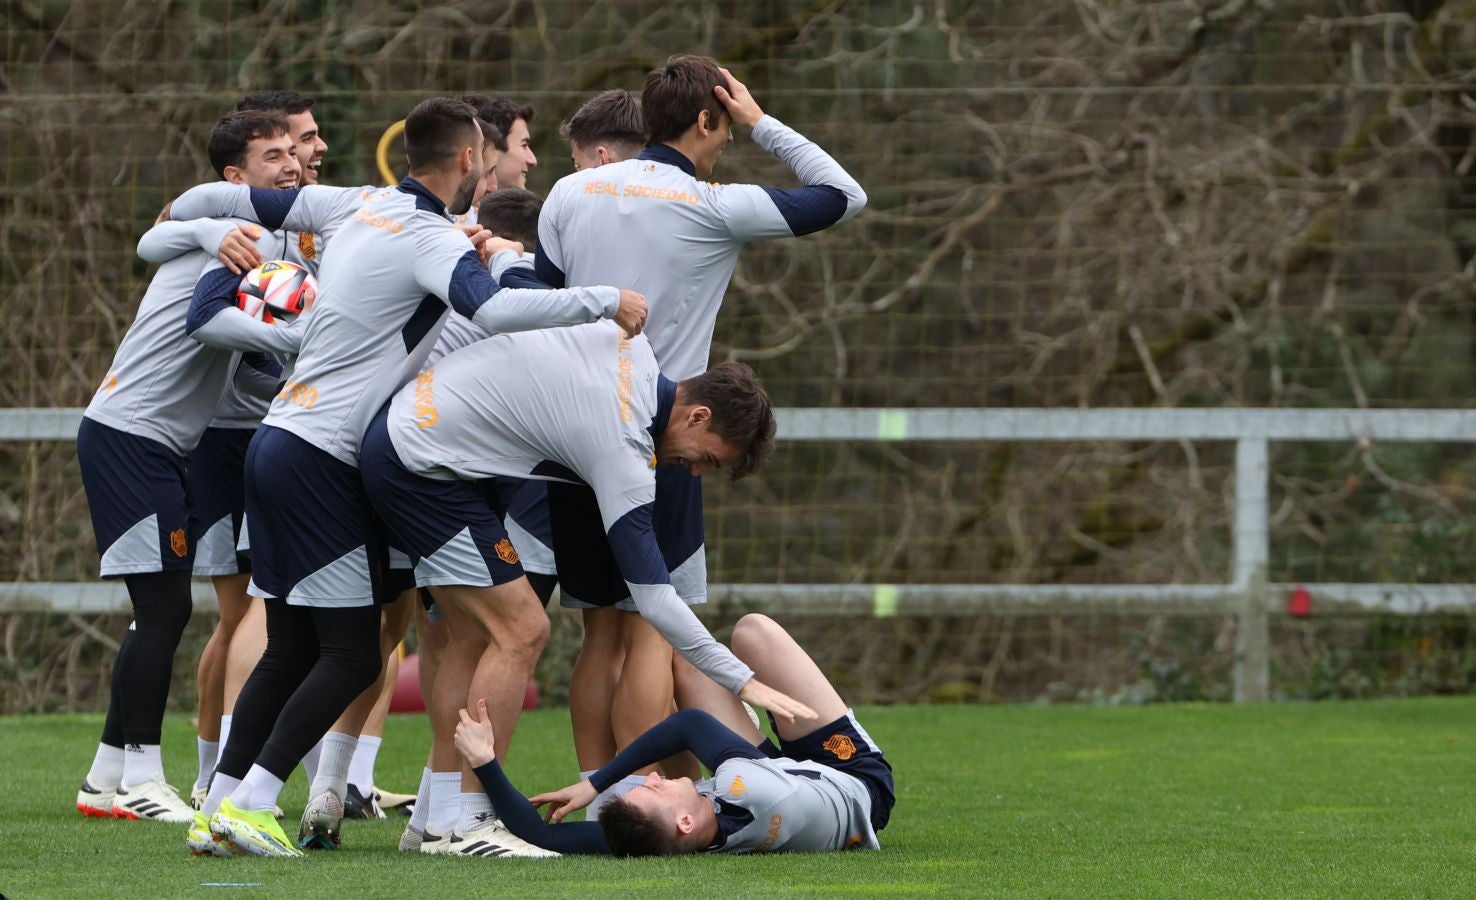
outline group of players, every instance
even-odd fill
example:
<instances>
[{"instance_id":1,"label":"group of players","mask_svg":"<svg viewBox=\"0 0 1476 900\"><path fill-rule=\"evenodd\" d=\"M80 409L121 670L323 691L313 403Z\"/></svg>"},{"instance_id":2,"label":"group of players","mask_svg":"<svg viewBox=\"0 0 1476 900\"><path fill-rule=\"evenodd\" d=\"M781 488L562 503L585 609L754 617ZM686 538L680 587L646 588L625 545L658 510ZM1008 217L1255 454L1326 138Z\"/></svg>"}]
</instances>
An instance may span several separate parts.
<instances>
[{"instance_id":1,"label":"group of players","mask_svg":"<svg viewBox=\"0 0 1476 900\"><path fill-rule=\"evenodd\" d=\"M820 148L763 111L743 84L707 57L676 56L648 74L642 93L602 92L563 124L575 169L542 200L525 190L534 110L505 99L475 96L423 100L403 122L408 176L395 188L331 188L318 182L325 149L307 97L288 91L251 95L214 126L207 153L221 180L181 194L140 242L139 255L160 265L78 431L78 453L105 577L125 580L135 617L116 660L104 733L76 801L84 815L184 823L195 855L295 856L340 844L342 818L414 803L400 849L474 857L874 848L894 802L890 766L809 657L773 619L749 615L735 627L730 651L690 611L707 595L700 476L724 468L736 479L759 469L772 447L775 424L768 396L747 365L706 366L716 317L741 248L754 239L808 234L851 218L866 204L861 186ZM582 609L585 638L571 677L570 713L581 781L528 802L500 771L530 677L549 634L545 607L557 585L563 605ZM175 649L190 612L191 574L213 577L222 615L200 662L200 773L187 804L164 779L159 737ZM390 795L373 787L373 769L399 641L416 618L433 740L417 795ZM264 322L236 305L241 274L265 260L286 260L317 274L318 292L292 321ZM738 124L803 183L790 190L707 182ZM294 842L278 823L281 786L299 762L309 769L310 795ZM766 740L742 704L767 709L780 744ZM586 822L559 821L586 806Z\"/></svg>"}]
</instances>

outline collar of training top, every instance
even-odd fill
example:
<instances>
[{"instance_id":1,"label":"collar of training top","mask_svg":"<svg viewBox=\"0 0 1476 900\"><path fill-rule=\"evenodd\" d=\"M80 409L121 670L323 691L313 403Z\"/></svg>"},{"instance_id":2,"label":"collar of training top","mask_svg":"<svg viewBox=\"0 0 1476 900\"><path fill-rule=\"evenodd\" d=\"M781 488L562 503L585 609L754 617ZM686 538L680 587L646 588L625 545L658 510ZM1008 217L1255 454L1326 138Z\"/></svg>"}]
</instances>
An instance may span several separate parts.
<instances>
[{"instance_id":1,"label":"collar of training top","mask_svg":"<svg viewBox=\"0 0 1476 900\"><path fill-rule=\"evenodd\" d=\"M670 379L658 373L657 382L657 408L651 424L648 428L648 432L655 438L659 437L667 428L675 399L676 389L676 383Z\"/></svg>"},{"instance_id":2,"label":"collar of training top","mask_svg":"<svg viewBox=\"0 0 1476 900\"><path fill-rule=\"evenodd\" d=\"M417 209L424 210L446 218L450 218L445 205L440 199L422 184L412 177L406 176L398 186L398 190L413 195L415 199Z\"/></svg>"},{"instance_id":3,"label":"collar of training top","mask_svg":"<svg viewBox=\"0 0 1476 900\"><path fill-rule=\"evenodd\" d=\"M638 159L658 162L678 167L690 176L695 177L695 166L690 160L677 150L665 144L648 145L639 155Z\"/></svg>"}]
</instances>

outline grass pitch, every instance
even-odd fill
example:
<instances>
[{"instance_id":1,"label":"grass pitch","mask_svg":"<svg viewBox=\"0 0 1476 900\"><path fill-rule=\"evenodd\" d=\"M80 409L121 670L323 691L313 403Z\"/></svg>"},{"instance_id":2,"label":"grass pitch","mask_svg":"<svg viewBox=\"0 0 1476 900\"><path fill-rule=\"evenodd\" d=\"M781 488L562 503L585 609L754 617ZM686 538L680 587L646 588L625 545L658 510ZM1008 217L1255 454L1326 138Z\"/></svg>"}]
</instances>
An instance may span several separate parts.
<instances>
[{"instance_id":1,"label":"grass pitch","mask_svg":"<svg viewBox=\"0 0 1476 900\"><path fill-rule=\"evenodd\" d=\"M0 718L0 891L12 898L115 895L152 897L319 896L462 897L466 896L691 897L800 895L1103 896L1476 896L1476 699L1422 700L1261 706L1051 707L929 707L865 709L860 718L887 752L898 775L898 804L879 853L666 859L461 860L398 854L394 849L405 819L347 824L344 849L300 860L194 859L183 848L184 826L83 819L71 806L102 724L99 716ZM554 709L527 715L518 733L510 769L515 782L528 791L562 786L575 775L566 713ZM428 732L422 717L394 717L379 762L380 782L397 790L414 790ZM175 785L188 786L194 769L193 738L182 716L166 723L166 763ZM283 794L291 831L307 790L299 771Z\"/></svg>"}]
</instances>

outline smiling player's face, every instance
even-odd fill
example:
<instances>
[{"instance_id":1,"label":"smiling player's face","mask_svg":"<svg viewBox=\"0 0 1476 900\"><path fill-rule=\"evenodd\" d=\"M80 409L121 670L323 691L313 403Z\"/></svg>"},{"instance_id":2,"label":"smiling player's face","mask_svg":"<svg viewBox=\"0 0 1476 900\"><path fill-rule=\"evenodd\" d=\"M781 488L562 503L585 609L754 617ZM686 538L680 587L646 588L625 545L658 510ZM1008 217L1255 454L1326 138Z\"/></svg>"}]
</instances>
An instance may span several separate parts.
<instances>
[{"instance_id":1,"label":"smiling player's face","mask_svg":"<svg viewBox=\"0 0 1476 900\"><path fill-rule=\"evenodd\" d=\"M671 421L655 447L658 465L683 465L696 477L716 469L730 468L741 460L743 450L739 445L710 430L710 410L703 406L696 406L680 419Z\"/></svg>"},{"instance_id":2,"label":"smiling player's face","mask_svg":"<svg viewBox=\"0 0 1476 900\"><path fill-rule=\"evenodd\" d=\"M724 112L701 138L697 158L693 160L696 176L700 179L706 179L711 177L720 156L733 139L731 117Z\"/></svg>"},{"instance_id":3,"label":"smiling player's face","mask_svg":"<svg viewBox=\"0 0 1476 900\"><path fill-rule=\"evenodd\" d=\"M461 215L467 212L479 196L486 174L482 153L483 145L481 135L479 131L474 134L475 139L468 154L463 149L461 158L466 168L462 174L462 178L447 208L452 215Z\"/></svg>"},{"instance_id":4,"label":"smiling player's face","mask_svg":"<svg viewBox=\"0 0 1476 900\"><path fill-rule=\"evenodd\" d=\"M293 151L293 141L290 135L283 134L270 138L255 138L248 143L241 167L227 166L224 173L227 181L258 188L277 189L295 188L300 184L301 166Z\"/></svg>"},{"instance_id":5,"label":"smiling player's face","mask_svg":"<svg viewBox=\"0 0 1476 900\"><path fill-rule=\"evenodd\" d=\"M310 110L286 116L290 132L294 145L294 151L302 171L301 181L305 186L319 183L319 171L328 146L321 137L318 126Z\"/></svg>"}]
</instances>

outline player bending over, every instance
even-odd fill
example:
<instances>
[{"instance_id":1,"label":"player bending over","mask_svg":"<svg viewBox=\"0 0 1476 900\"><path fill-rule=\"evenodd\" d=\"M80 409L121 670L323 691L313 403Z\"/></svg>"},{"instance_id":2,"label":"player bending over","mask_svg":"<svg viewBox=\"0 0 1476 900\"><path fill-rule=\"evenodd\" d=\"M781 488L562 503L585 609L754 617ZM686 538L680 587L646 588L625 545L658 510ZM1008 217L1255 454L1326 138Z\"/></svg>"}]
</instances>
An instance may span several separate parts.
<instances>
[{"instance_id":1,"label":"player bending over","mask_svg":"<svg viewBox=\"0 0 1476 900\"><path fill-rule=\"evenodd\" d=\"M814 662L783 628L765 615L749 614L738 622L732 636L732 651L766 683L815 709L818 719L789 721L773 719L780 741L777 748L757 731L733 696L708 682L701 709L684 709L643 734L589 779L531 799L532 805L549 805L552 824L545 823L512 785L494 757L494 733L480 705L475 720L463 709L454 741L476 773L507 826L519 839L558 853L639 856L710 852L735 853L880 849L877 833L886 827L895 798L891 766ZM692 751L713 774L708 780L666 779L654 773L625 797L607 803L599 822L562 823L567 814L587 806L599 791L635 771L681 751Z\"/></svg>"}]
</instances>

